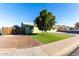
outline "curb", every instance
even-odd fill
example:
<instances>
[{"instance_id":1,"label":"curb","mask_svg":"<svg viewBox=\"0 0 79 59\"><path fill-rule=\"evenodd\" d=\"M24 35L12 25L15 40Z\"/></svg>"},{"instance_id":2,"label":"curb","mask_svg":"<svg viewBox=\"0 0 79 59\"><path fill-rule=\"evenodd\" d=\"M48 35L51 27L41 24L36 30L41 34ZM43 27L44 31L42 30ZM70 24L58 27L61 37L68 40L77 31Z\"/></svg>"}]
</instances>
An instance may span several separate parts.
<instances>
[{"instance_id":1,"label":"curb","mask_svg":"<svg viewBox=\"0 0 79 59\"><path fill-rule=\"evenodd\" d=\"M64 49L60 52L54 54L53 56L70 56L73 52L74 51L79 47L78 45L72 45L70 46L65 49Z\"/></svg>"}]
</instances>

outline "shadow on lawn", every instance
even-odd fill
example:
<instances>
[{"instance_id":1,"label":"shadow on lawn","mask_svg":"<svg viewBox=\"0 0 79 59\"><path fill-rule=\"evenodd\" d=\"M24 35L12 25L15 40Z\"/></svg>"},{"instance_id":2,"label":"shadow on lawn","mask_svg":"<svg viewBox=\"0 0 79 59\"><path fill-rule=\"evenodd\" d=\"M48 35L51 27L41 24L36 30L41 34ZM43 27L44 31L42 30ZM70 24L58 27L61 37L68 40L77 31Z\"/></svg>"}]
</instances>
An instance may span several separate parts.
<instances>
[{"instance_id":1,"label":"shadow on lawn","mask_svg":"<svg viewBox=\"0 0 79 59\"><path fill-rule=\"evenodd\" d=\"M38 35L40 33L33 33L31 34L25 34L28 35Z\"/></svg>"}]
</instances>

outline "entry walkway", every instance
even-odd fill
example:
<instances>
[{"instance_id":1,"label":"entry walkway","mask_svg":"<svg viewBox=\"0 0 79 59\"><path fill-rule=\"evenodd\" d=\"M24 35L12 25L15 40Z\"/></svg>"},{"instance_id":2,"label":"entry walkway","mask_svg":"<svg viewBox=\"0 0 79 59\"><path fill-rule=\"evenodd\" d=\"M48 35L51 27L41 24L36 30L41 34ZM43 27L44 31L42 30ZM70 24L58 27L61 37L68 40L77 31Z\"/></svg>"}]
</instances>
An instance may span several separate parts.
<instances>
[{"instance_id":1,"label":"entry walkway","mask_svg":"<svg viewBox=\"0 0 79 59\"><path fill-rule=\"evenodd\" d=\"M44 45L39 46L30 48L20 49L14 48L16 49L0 49L0 55L9 55L22 56L63 56L68 55L76 49L79 45L79 36L77 36L63 40L51 43Z\"/></svg>"}]
</instances>

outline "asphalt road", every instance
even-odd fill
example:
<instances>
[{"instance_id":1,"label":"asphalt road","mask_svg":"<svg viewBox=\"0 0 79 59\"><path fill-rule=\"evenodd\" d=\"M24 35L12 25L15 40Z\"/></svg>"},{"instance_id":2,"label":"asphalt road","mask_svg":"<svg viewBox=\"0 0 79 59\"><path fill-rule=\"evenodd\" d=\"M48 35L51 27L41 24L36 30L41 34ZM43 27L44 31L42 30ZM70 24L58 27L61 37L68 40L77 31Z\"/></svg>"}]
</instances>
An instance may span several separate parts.
<instances>
[{"instance_id":1,"label":"asphalt road","mask_svg":"<svg viewBox=\"0 0 79 59\"><path fill-rule=\"evenodd\" d=\"M76 49L76 50L72 52L69 56L79 56L79 48Z\"/></svg>"}]
</instances>

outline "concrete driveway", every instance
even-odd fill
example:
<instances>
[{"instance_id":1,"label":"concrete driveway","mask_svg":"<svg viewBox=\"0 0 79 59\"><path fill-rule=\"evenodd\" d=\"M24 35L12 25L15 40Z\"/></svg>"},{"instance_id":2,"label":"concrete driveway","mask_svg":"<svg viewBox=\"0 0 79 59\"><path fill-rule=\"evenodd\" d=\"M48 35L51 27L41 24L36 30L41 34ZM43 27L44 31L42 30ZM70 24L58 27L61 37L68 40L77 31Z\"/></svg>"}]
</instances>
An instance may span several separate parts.
<instances>
[{"instance_id":1,"label":"concrete driveway","mask_svg":"<svg viewBox=\"0 0 79 59\"><path fill-rule=\"evenodd\" d=\"M31 47L38 46L41 44L35 40L33 40L31 36L25 35L27 36L21 35L7 35L5 36L0 36L0 48L19 48L17 49L23 48L27 48Z\"/></svg>"}]
</instances>

